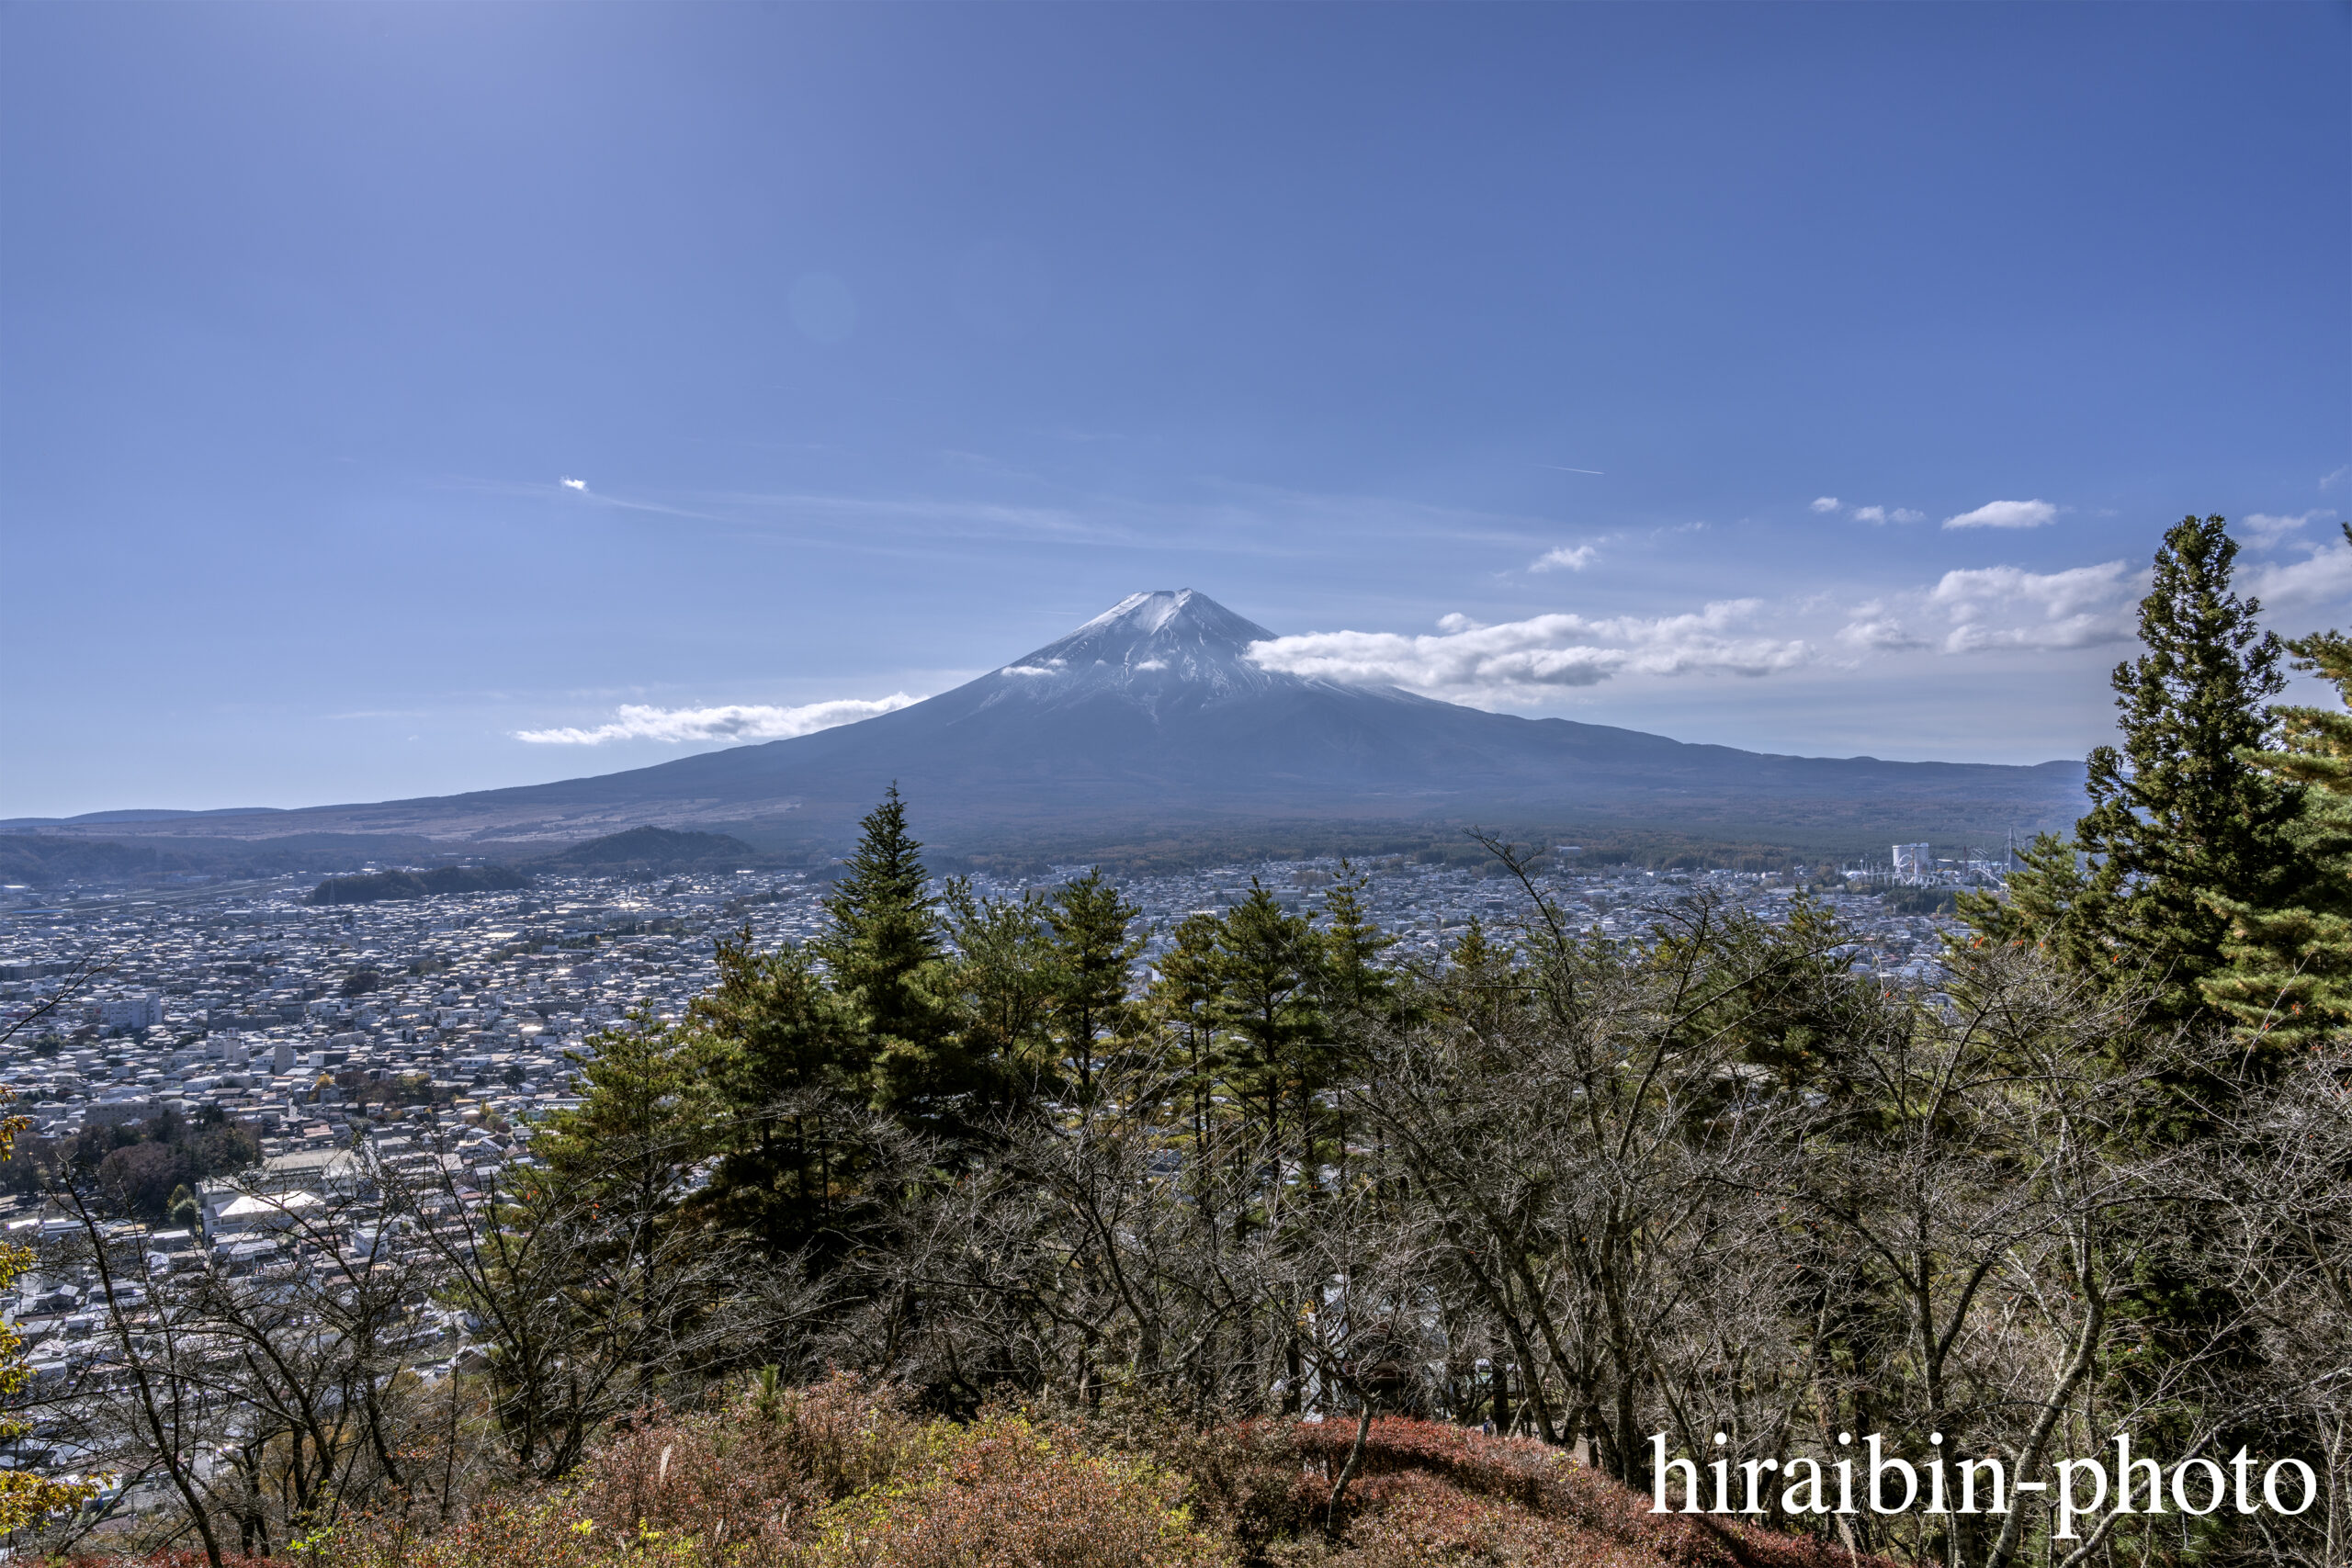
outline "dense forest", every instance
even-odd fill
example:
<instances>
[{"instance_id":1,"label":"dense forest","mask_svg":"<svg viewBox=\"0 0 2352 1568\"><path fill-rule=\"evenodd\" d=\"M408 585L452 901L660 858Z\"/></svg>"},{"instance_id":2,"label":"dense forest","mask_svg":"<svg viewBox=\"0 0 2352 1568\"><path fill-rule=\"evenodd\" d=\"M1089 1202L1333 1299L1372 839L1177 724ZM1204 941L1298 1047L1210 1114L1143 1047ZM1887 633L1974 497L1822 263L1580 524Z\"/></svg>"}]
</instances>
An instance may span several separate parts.
<instances>
[{"instance_id":1,"label":"dense forest","mask_svg":"<svg viewBox=\"0 0 2352 1568\"><path fill-rule=\"evenodd\" d=\"M1816 906L1765 924L1697 897L1636 942L1574 933L1510 841L1478 845L1526 894L1523 921L1469 931L1437 965L1395 964L1351 873L1296 913L1264 891L1178 924L1148 967L1136 910L1099 870L1013 900L933 878L896 791L866 818L819 941L773 952L722 939L718 984L673 1024L639 1020L595 1040L583 1101L532 1140L533 1162L477 1201L384 1177L383 1213L434 1246L396 1280L373 1263L318 1289L318 1370L351 1421L309 1439L293 1372L254 1371L286 1417L245 1442L237 1485L186 1483L191 1530L214 1552L304 1540L313 1561L364 1562L1854 1562L1863 1553L1945 1564L2344 1562L2352 1408L2352 711L2269 705L2292 659L2352 694L2352 639L2328 632L2280 645L2228 587L2233 547L2217 518L2171 530L2141 615L2144 654L2117 669L2123 744L2092 756L2093 805L2070 840L2045 836L2005 897L1967 897L1940 990L1894 989L1852 968L1846 933ZM466 1375L430 1385L388 1373L401 1301L460 1303L493 1350ZM2120 1461L2118 1434L2173 1487L2087 1498L2087 1465ZM1936 1506L1879 1506L1891 1460ZM219 1306L218 1337L286 1304Z\"/></svg>"}]
</instances>

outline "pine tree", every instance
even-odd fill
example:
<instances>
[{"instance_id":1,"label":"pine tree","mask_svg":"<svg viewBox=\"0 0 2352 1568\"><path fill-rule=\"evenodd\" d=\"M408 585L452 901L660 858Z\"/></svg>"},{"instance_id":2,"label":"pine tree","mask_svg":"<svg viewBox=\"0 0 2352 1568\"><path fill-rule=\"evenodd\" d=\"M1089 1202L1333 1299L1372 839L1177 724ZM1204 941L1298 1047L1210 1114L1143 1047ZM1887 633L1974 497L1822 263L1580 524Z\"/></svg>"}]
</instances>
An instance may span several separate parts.
<instances>
[{"instance_id":1,"label":"pine tree","mask_svg":"<svg viewBox=\"0 0 2352 1568\"><path fill-rule=\"evenodd\" d=\"M1343 858L1339 877L1325 894L1319 988L1326 1011L1333 1026L1333 1065L1317 1075L1329 1079L1344 1072L1355 1077L1370 1065L1354 1042L1356 1029L1399 1021L1398 976L1385 964L1386 953L1401 940L1374 920L1365 896L1371 881ZM1344 1094L1334 1097L1334 1151L1342 1190L1349 1184L1349 1128Z\"/></svg>"},{"instance_id":2,"label":"pine tree","mask_svg":"<svg viewBox=\"0 0 2352 1568\"><path fill-rule=\"evenodd\" d=\"M1227 1023L1232 1037L1229 1084L1253 1111L1262 1107L1270 1136L1279 1137L1287 1118L1286 1097L1299 1109L1291 1134L1301 1150L1311 1150L1313 1097L1323 1087L1314 1066L1323 1022L1314 1003L1322 954L1319 939L1306 918L1290 914L1253 878L1250 895L1229 910L1223 923L1219 966Z\"/></svg>"},{"instance_id":3,"label":"pine tree","mask_svg":"<svg viewBox=\"0 0 2352 1568\"><path fill-rule=\"evenodd\" d=\"M1364 896L1371 880L1343 859L1340 877L1324 894L1322 992L1331 1010L1370 1018L1386 1011L1396 995L1396 976L1385 964L1385 955L1400 940L1374 920Z\"/></svg>"},{"instance_id":4,"label":"pine tree","mask_svg":"<svg viewBox=\"0 0 2352 1568\"><path fill-rule=\"evenodd\" d=\"M718 983L690 1005L690 1019L702 1047L694 1064L718 1101L711 1141L723 1152L703 1200L736 1228L758 1235L781 1251L794 1251L832 1229L837 1202L852 1176L850 1146L832 1134L843 1100L863 1099L868 1088L869 1039L804 948L757 953L748 926L717 944Z\"/></svg>"},{"instance_id":5,"label":"pine tree","mask_svg":"<svg viewBox=\"0 0 2352 1568\"><path fill-rule=\"evenodd\" d=\"M818 945L834 986L851 1004L867 1037L875 1103L919 1127L943 1128L959 1118L959 1103L978 1087L953 1028L941 919L920 853L922 846L908 831L904 804L894 783L880 804L861 821L862 837L834 896L825 905L832 926Z\"/></svg>"},{"instance_id":6,"label":"pine tree","mask_svg":"<svg viewBox=\"0 0 2352 1568\"><path fill-rule=\"evenodd\" d=\"M1493 1029L1521 1002L1525 981L1519 972L1518 956L1508 945L1489 940L1481 919L1474 917L1446 955L1446 964L1431 992L1431 1006L1458 1022L1466 1022L1476 1028Z\"/></svg>"},{"instance_id":7,"label":"pine tree","mask_svg":"<svg viewBox=\"0 0 2352 1568\"><path fill-rule=\"evenodd\" d=\"M1141 911L1095 868L1059 887L1043 912L1047 932L1052 992L1051 1021L1065 1063L1073 1071L1081 1105L1093 1100L1096 1055L1104 1037L1120 1033L1126 1015L1134 963L1143 951L1146 939L1130 931Z\"/></svg>"},{"instance_id":8,"label":"pine tree","mask_svg":"<svg viewBox=\"0 0 2352 1568\"><path fill-rule=\"evenodd\" d=\"M709 1152L713 1126L719 1113L702 1043L687 1030L660 1026L641 1014L594 1037L593 1055L576 1055L584 1089L579 1106L556 1115L531 1143L534 1160L567 1192L640 1216L666 1214L684 1198L690 1169Z\"/></svg>"},{"instance_id":9,"label":"pine tree","mask_svg":"<svg viewBox=\"0 0 2352 1568\"><path fill-rule=\"evenodd\" d=\"M1210 1195L1216 1139L1217 1095L1226 1064L1221 1034L1224 1009L1224 922L1217 915L1203 912L1188 916L1175 927L1169 948L1159 958L1145 1001L1172 1065L1188 1110L1196 1200L1214 1236L1217 1215Z\"/></svg>"},{"instance_id":10,"label":"pine tree","mask_svg":"<svg viewBox=\"0 0 2352 1568\"><path fill-rule=\"evenodd\" d=\"M956 953L953 991L957 1010L956 1030L967 1059L989 1069L1001 1109L1011 1110L1043 1089L1049 1075L1048 1016L1054 991L1053 967L1044 923L1043 898L1031 892L1012 899L977 897L966 879L950 880L944 892L948 931Z\"/></svg>"},{"instance_id":11,"label":"pine tree","mask_svg":"<svg viewBox=\"0 0 2352 1568\"><path fill-rule=\"evenodd\" d=\"M2229 965L2201 984L2206 1001L2230 1017L2241 1032L2277 1047L2304 1046L2327 1032L2352 1028L2352 636L2331 630L2287 643L2297 665L2335 683L2346 711L2290 705L2274 710L2284 737L2280 750L2248 753L2245 760L2270 776L2303 787L2302 812L2290 833L2315 874L2290 903L2268 904L2208 896L2230 927L2222 950Z\"/></svg>"},{"instance_id":12,"label":"pine tree","mask_svg":"<svg viewBox=\"0 0 2352 1568\"><path fill-rule=\"evenodd\" d=\"M2287 830L2298 813L2301 786L2274 778L2246 759L2270 738L2265 703L2283 687L2278 638L2256 626L2259 604L2231 591L2235 547L2220 516L2190 517L2168 529L2138 615L2144 653L2118 666L2111 677L2120 717L2121 745L2096 747L2087 759L2090 810L2077 821L2071 846L2040 840L2010 883L2009 901L1967 900L1962 914L1985 939L2041 943L2065 965L2108 983L2128 982L2149 987L2151 1022L2178 1024L2201 1014L2200 981L2223 967L2228 904L2279 908L2307 881L2311 869Z\"/></svg>"}]
</instances>

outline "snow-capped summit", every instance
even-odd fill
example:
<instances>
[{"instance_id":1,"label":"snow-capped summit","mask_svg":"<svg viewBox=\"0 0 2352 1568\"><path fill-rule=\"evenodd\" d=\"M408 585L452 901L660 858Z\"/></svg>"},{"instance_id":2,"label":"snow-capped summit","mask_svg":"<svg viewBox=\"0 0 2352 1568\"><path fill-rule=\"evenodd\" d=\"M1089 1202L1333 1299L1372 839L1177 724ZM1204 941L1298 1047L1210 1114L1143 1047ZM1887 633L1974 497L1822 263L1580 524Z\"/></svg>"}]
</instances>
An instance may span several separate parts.
<instances>
[{"instance_id":1,"label":"snow-capped summit","mask_svg":"<svg viewBox=\"0 0 2352 1568\"><path fill-rule=\"evenodd\" d=\"M1060 638L983 676L982 707L1001 703L1058 705L1099 695L1118 694L1150 711L1174 701L1193 705L1259 694L1298 681L1262 670L1246 656L1250 644L1272 638L1274 634L1190 588L1137 592Z\"/></svg>"}]
</instances>

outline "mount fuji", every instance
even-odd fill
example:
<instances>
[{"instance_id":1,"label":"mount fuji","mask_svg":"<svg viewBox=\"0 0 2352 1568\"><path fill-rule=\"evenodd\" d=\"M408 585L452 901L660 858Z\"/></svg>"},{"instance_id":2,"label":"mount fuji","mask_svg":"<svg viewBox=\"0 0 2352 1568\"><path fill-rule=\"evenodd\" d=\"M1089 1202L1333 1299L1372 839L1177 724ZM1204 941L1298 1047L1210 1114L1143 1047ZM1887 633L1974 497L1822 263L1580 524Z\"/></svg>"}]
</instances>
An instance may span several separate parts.
<instances>
[{"instance_id":1,"label":"mount fuji","mask_svg":"<svg viewBox=\"0 0 2352 1568\"><path fill-rule=\"evenodd\" d=\"M1136 593L1064 637L955 689L888 714L806 736L700 754L662 764L560 783L371 805L172 818L147 830L256 839L300 833L414 835L442 840L575 840L643 824L725 829L760 842L831 843L895 781L927 836L944 846L1143 833L1155 838L1214 824L1333 819L1572 825L1609 823L1744 833L1852 829L1857 839L2031 829L2069 819L2080 809L2083 767L2069 761L2030 767L1792 757L1683 742L1625 728L1488 713L1382 686L1346 684L1262 668L1248 650L1275 634L1191 589Z\"/></svg>"}]
</instances>

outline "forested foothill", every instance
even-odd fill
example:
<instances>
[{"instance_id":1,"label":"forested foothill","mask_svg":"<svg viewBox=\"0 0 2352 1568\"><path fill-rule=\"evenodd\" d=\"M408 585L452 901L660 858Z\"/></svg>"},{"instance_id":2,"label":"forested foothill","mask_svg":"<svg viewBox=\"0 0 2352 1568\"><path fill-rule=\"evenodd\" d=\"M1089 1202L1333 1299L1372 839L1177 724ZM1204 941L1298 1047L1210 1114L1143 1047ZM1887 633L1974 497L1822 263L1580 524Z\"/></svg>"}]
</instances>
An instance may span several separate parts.
<instances>
[{"instance_id":1,"label":"forested foothill","mask_svg":"<svg viewBox=\"0 0 2352 1568\"><path fill-rule=\"evenodd\" d=\"M2041 838L2005 896L1966 895L1939 987L1898 987L1856 969L1837 919L1804 898L1770 922L1696 896L1634 941L1575 932L1505 838L1477 846L1529 898L1524 922L1469 926L1439 963L1398 962L1350 874L1294 911L1265 890L1182 919L1148 971L1136 910L1100 869L1008 899L933 877L896 790L867 817L815 942L775 950L721 939L718 980L679 1021L616 1026L582 1055L586 1090L505 1173L378 1174L368 1243L309 1213L300 1270L137 1296L105 1325L121 1391L83 1446L173 1500L137 1526L52 1514L41 1541L346 1564L1611 1563L2343 1563L2352 1525L2352 645L2339 630L2279 642L2230 586L2233 547L2219 518L2187 518L2167 534L2140 618L2143 651L2116 670L2121 740L2091 755L2092 807L2069 838ZM2006 1508L1883 1511L1824 1483L1868 1433L1920 1474L1999 1462ZM2123 1435L2188 1488L2054 1511ZM490 1354L427 1381L402 1348L428 1302L480 1323ZM93 1269L107 1258L104 1165L51 1179ZM2339 706L2272 706L2294 660L2334 683ZM2308 1507L2263 1501L2262 1477L2290 1462L2317 1479ZM397 1229L425 1242L387 1263L372 1239Z\"/></svg>"},{"instance_id":2,"label":"forested foothill","mask_svg":"<svg viewBox=\"0 0 2352 1568\"><path fill-rule=\"evenodd\" d=\"M315 906L374 902L388 899L420 898L440 894L513 890L530 886L528 874L505 866L445 866L418 871L401 869L328 878L318 885L303 901Z\"/></svg>"}]
</instances>

